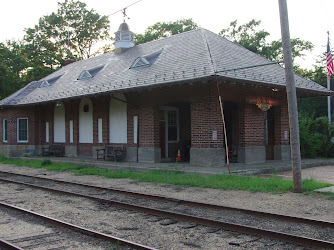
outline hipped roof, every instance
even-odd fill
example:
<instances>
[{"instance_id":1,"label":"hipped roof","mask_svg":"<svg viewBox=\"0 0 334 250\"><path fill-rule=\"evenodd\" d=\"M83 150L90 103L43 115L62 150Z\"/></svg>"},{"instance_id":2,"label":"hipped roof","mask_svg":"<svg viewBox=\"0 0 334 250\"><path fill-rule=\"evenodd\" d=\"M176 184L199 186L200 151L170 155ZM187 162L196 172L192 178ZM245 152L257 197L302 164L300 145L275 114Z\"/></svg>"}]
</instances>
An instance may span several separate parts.
<instances>
[{"instance_id":1,"label":"hipped roof","mask_svg":"<svg viewBox=\"0 0 334 250\"><path fill-rule=\"evenodd\" d=\"M267 59L205 29L197 29L162 39L135 46L118 54L112 52L67 65L39 81L32 82L10 96L0 101L0 106L28 105L98 94L102 93L128 90L194 81L212 77L216 75L223 78L235 81L240 81L252 84L260 84L272 87L286 86L284 67L274 64L258 67L253 66L271 63ZM302 90L319 95L332 95L333 92L314 82L295 74L295 81L297 90ZM130 68L139 57L155 58L149 66L143 67ZM84 70L93 70L100 69L93 78L80 80L77 79ZM49 86L40 88L42 80L51 80L59 77L56 81Z\"/></svg>"}]
</instances>

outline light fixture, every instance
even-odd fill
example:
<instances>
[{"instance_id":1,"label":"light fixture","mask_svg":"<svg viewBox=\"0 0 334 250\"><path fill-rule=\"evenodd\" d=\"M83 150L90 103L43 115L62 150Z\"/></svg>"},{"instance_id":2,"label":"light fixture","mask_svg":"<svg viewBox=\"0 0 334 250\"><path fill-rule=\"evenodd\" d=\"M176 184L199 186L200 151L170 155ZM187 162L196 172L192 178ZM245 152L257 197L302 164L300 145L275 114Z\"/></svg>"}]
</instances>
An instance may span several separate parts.
<instances>
[{"instance_id":1,"label":"light fixture","mask_svg":"<svg viewBox=\"0 0 334 250\"><path fill-rule=\"evenodd\" d=\"M276 88L272 88L273 93L274 92L278 92L278 89Z\"/></svg>"},{"instance_id":2,"label":"light fixture","mask_svg":"<svg viewBox=\"0 0 334 250\"><path fill-rule=\"evenodd\" d=\"M61 107L62 105L62 103L61 102L57 102L56 105L57 107Z\"/></svg>"}]
</instances>

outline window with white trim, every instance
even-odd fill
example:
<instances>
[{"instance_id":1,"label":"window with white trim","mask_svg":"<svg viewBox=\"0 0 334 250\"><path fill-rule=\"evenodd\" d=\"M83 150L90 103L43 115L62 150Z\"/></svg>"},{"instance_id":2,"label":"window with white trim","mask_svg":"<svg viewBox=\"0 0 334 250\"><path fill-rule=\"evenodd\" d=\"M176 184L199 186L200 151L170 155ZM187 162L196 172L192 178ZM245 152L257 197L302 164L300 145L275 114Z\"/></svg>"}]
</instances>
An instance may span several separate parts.
<instances>
[{"instance_id":1,"label":"window with white trim","mask_svg":"<svg viewBox=\"0 0 334 250\"><path fill-rule=\"evenodd\" d=\"M3 142L7 142L7 119L3 119Z\"/></svg>"},{"instance_id":2,"label":"window with white trim","mask_svg":"<svg viewBox=\"0 0 334 250\"><path fill-rule=\"evenodd\" d=\"M18 118L17 121L17 142L28 142L28 118Z\"/></svg>"}]
</instances>

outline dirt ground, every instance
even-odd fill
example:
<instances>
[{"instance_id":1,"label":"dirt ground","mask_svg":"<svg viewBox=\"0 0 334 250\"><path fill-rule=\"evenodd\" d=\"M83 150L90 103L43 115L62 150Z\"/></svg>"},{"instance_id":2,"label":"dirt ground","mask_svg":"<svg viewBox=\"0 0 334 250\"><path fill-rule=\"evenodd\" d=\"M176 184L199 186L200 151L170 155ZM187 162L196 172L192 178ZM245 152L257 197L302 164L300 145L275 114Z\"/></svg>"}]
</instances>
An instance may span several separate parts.
<instances>
[{"instance_id":1,"label":"dirt ground","mask_svg":"<svg viewBox=\"0 0 334 250\"><path fill-rule=\"evenodd\" d=\"M314 179L318 181L334 184L334 166L319 166L321 167L316 167L312 168L302 169L302 178L305 179ZM292 179L292 171L287 171L278 173L276 174L282 177Z\"/></svg>"}]
</instances>

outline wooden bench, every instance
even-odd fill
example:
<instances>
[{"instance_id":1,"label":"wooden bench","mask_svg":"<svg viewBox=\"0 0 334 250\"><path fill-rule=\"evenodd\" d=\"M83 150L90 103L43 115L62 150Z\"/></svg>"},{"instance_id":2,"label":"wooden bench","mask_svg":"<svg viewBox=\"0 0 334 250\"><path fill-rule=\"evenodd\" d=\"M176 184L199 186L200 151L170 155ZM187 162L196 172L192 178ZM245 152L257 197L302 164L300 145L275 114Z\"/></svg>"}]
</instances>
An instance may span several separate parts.
<instances>
[{"instance_id":1,"label":"wooden bench","mask_svg":"<svg viewBox=\"0 0 334 250\"><path fill-rule=\"evenodd\" d=\"M105 148L101 149L96 149L97 153L97 160L100 159L106 160L107 157L113 157L115 162L124 158L125 152L125 146L123 145L105 145Z\"/></svg>"},{"instance_id":2,"label":"wooden bench","mask_svg":"<svg viewBox=\"0 0 334 250\"><path fill-rule=\"evenodd\" d=\"M42 150L42 155L44 156L48 156L49 154L53 154L53 156L63 156L63 151L64 153L63 146L64 145L58 144L51 144L46 147L43 147Z\"/></svg>"}]
</instances>

